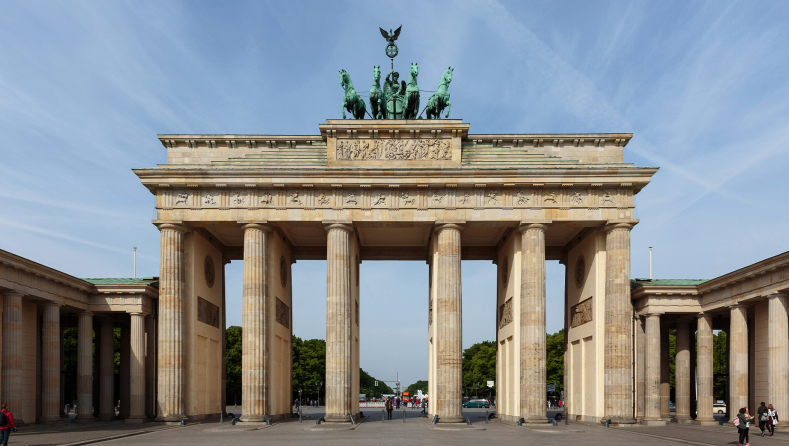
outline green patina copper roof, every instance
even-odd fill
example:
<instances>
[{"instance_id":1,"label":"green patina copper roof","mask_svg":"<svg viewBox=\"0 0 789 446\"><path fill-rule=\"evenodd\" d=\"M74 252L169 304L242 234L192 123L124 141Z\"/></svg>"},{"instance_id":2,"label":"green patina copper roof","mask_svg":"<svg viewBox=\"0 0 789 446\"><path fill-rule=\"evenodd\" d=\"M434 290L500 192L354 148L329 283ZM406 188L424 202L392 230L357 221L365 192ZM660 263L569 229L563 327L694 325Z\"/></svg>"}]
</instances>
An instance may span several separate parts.
<instances>
[{"instance_id":1,"label":"green patina copper roof","mask_svg":"<svg viewBox=\"0 0 789 446\"><path fill-rule=\"evenodd\" d=\"M631 291L642 287L659 286L697 286L709 280L709 279L638 279L631 280Z\"/></svg>"},{"instance_id":2,"label":"green patina copper roof","mask_svg":"<svg viewBox=\"0 0 789 446\"><path fill-rule=\"evenodd\" d=\"M81 279L84 280L95 285L148 285L158 289L159 283L159 277L145 277L143 278L85 278Z\"/></svg>"}]
</instances>

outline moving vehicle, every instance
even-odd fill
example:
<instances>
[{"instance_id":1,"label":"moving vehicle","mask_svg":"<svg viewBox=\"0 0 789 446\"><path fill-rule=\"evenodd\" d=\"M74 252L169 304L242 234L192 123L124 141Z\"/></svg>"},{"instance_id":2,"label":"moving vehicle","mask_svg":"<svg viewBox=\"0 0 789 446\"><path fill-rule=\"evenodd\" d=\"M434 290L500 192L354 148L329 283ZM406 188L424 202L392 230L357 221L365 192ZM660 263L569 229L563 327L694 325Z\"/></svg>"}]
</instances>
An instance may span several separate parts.
<instances>
[{"instance_id":1,"label":"moving vehicle","mask_svg":"<svg viewBox=\"0 0 789 446\"><path fill-rule=\"evenodd\" d=\"M490 403L485 399L472 399L468 401L463 403L463 407L466 408L488 408L490 407Z\"/></svg>"},{"instance_id":2,"label":"moving vehicle","mask_svg":"<svg viewBox=\"0 0 789 446\"><path fill-rule=\"evenodd\" d=\"M726 414L727 412L727 407L725 403L714 403L713 406L713 413L720 414Z\"/></svg>"}]
</instances>

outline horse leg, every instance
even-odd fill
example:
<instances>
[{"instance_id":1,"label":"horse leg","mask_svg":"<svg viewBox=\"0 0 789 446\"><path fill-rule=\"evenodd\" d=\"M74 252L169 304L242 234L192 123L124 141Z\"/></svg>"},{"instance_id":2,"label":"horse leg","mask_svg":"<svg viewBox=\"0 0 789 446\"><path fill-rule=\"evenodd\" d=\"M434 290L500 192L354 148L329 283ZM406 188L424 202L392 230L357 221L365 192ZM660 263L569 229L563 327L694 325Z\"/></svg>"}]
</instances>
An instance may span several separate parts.
<instances>
[{"instance_id":1,"label":"horse leg","mask_svg":"<svg viewBox=\"0 0 789 446\"><path fill-rule=\"evenodd\" d=\"M447 111L445 117L446 118L448 118L450 111L451 106L451 102L449 101L448 100L446 104L447 108Z\"/></svg>"},{"instance_id":2,"label":"horse leg","mask_svg":"<svg viewBox=\"0 0 789 446\"><path fill-rule=\"evenodd\" d=\"M344 102L341 106L342 113L343 117L343 119L347 119L346 117L345 108L345 104Z\"/></svg>"}]
</instances>

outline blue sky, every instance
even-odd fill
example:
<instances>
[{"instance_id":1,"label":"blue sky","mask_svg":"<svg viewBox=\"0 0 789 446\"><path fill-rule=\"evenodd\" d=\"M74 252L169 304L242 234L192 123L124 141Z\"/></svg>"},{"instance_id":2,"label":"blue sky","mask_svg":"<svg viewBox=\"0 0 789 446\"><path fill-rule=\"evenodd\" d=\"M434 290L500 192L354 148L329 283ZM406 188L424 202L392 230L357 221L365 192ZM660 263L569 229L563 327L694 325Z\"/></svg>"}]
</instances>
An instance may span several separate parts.
<instances>
[{"instance_id":1,"label":"blue sky","mask_svg":"<svg viewBox=\"0 0 789 446\"><path fill-rule=\"evenodd\" d=\"M639 225L632 232L632 276L648 276L648 246L654 246L654 270L656 278L711 278L789 249L787 190L789 159L789 2L504 2L490 1L420 2L27 2L3 1L0 16L0 248L81 277L120 277L132 275L132 247L137 245L139 275L158 275L159 232L150 224L155 201L130 170L166 162L156 133L318 133L318 123L342 116L338 69L347 69L360 91L371 84L373 65L388 65L378 28L403 26L396 63L402 73L412 61L420 64L420 87L433 90L446 66L454 66L451 116L471 123L471 132L632 132L635 136L625 150L625 161L662 169L637 197ZM362 367L383 380L398 371L406 384L426 377L427 267L423 262L365 262L362 266ZM495 268L488 262L463 262L464 346L494 338ZM294 266L294 334L304 338L325 337L325 262L300 262ZM548 331L561 329L563 267L548 262ZM241 264L234 261L228 268L228 323L240 324Z\"/></svg>"}]
</instances>

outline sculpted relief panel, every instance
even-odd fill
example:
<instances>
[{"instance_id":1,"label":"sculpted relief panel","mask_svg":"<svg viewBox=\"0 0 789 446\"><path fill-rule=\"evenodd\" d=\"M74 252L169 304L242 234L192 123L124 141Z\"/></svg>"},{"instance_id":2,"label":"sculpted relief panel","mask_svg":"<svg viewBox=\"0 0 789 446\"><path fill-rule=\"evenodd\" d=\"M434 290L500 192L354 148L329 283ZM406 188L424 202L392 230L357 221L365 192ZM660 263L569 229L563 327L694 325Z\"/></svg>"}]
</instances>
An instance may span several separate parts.
<instances>
[{"instance_id":1,"label":"sculpted relief panel","mask_svg":"<svg viewBox=\"0 0 789 446\"><path fill-rule=\"evenodd\" d=\"M571 307L571 328L574 328L589 322L592 321L592 297Z\"/></svg>"},{"instance_id":2,"label":"sculpted relief panel","mask_svg":"<svg viewBox=\"0 0 789 446\"><path fill-rule=\"evenodd\" d=\"M429 138L429 139L338 139L336 143L336 160L452 160L452 148L450 139Z\"/></svg>"}]
</instances>

